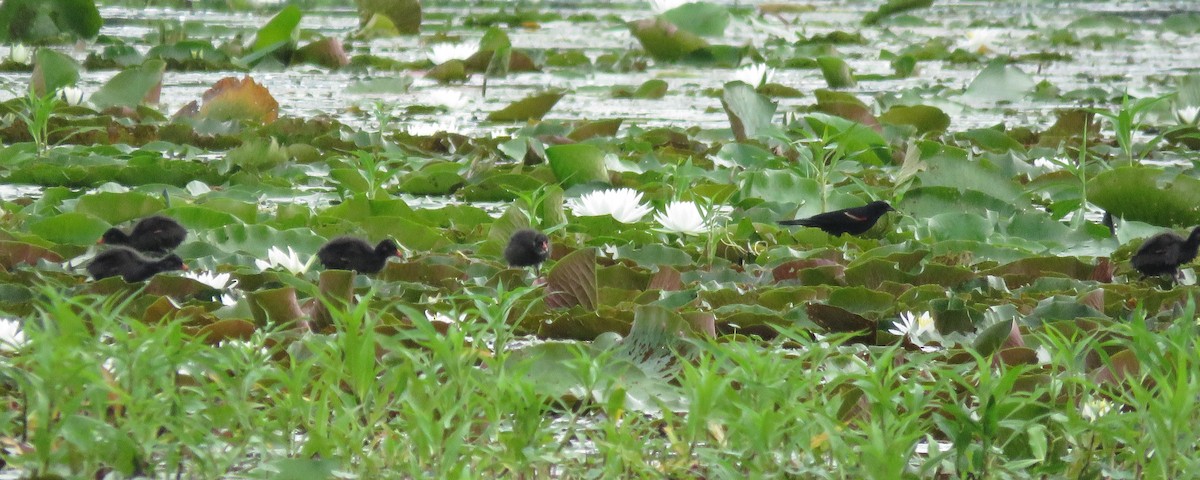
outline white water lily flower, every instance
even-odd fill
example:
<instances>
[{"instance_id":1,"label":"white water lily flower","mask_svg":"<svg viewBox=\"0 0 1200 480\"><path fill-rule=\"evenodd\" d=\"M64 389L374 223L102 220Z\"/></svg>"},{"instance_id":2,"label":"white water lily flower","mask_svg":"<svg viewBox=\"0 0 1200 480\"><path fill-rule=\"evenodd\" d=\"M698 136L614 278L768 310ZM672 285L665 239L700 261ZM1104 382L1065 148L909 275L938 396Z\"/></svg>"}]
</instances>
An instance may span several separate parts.
<instances>
[{"instance_id":1,"label":"white water lily flower","mask_svg":"<svg viewBox=\"0 0 1200 480\"><path fill-rule=\"evenodd\" d=\"M963 49L971 53L982 54L993 53L997 51L997 48L1000 30L994 29L975 29L967 32L965 38L961 44Z\"/></svg>"},{"instance_id":2,"label":"white water lily flower","mask_svg":"<svg viewBox=\"0 0 1200 480\"><path fill-rule=\"evenodd\" d=\"M694 202L688 201L675 201L668 204L663 211L655 213L654 220L660 224L662 230L674 233L698 235L709 231L715 226L717 217L726 215L731 208L722 206L714 207L707 212Z\"/></svg>"},{"instance_id":3,"label":"white water lily flower","mask_svg":"<svg viewBox=\"0 0 1200 480\"><path fill-rule=\"evenodd\" d=\"M220 290L236 285L236 279L234 285L230 285L231 274L227 272L218 274L206 271L188 271L183 274L184 277L192 279L204 284L212 288Z\"/></svg>"},{"instance_id":4,"label":"white water lily flower","mask_svg":"<svg viewBox=\"0 0 1200 480\"><path fill-rule=\"evenodd\" d=\"M658 13L662 13L678 7L690 2L690 0L650 0L651 8Z\"/></svg>"},{"instance_id":5,"label":"white water lily flower","mask_svg":"<svg viewBox=\"0 0 1200 480\"><path fill-rule=\"evenodd\" d=\"M576 199L568 200L567 205L575 216L597 216L610 215L616 220L622 223L633 223L639 221L653 209L648 205L641 203L642 193L630 188L619 188L587 193Z\"/></svg>"},{"instance_id":6,"label":"white water lily flower","mask_svg":"<svg viewBox=\"0 0 1200 480\"><path fill-rule=\"evenodd\" d=\"M413 136L431 136L441 132L456 132L460 126L453 118L448 121L441 121L434 123L417 123L409 124L406 128L407 133Z\"/></svg>"},{"instance_id":7,"label":"white water lily flower","mask_svg":"<svg viewBox=\"0 0 1200 480\"><path fill-rule=\"evenodd\" d=\"M440 65L451 60L464 60L475 54L478 50L478 45L467 43L436 43L431 45L427 57L435 64Z\"/></svg>"},{"instance_id":8,"label":"white water lily flower","mask_svg":"<svg viewBox=\"0 0 1200 480\"><path fill-rule=\"evenodd\" d=\"M423 101L433 105L441 105L452 109L456 109L467 105L469 101L462 93L456 90L448 89L431 89L423 92Z\"/></svg>"},{"instance_id":9,"label":"white water lily flower","mask_svg":"<svg viewBox=\"0 0 1200 480\"><path fill-rule=\"evenodd\" d=\"M770 82L776 70L762 63L747 65L740 68L735 72L735 78L756 88L760 87Z\"/></svg>"},{"instance_id":10,"label":"white water lily flower","mask_svg":"<svg viewBox=\"0 0 1200 480\"><path fill-rule=\"evenodd\" d=\"M1177 116L1181 124L1195 125L1199 119L1197 118L1200 113L1200 106L1188 106L1175 109Z\"/></svg>"},{"instance_id":11,"label":"white water lily flower","mask_svg":"<svg viewBox=\"0 0 1200 480\"><path fill-rule=\"evenodd\" d=\"M273 245L268 251L267 260L255 260L255 264L259 269L264 271L276 267L281 267L294 274L298 274L302 273L306 270L307 266L304 262L300 260L296 252L288 245L286 253Z\"/></svg>"},{"instance_id":12,"label":"white water lily flower","mask_svg":"<svg viewBox=\"0 0 1200 480\"><path fill-rule=\"evenodd\" d=\"M23 323L14 319L0 319L0 351L13 352L17 350L26 343L26 338L23 331Z\"/></svg>"},{"instance_id":13,"label":"white water lily flower","mask_svg":"<svg viewBox=\"0 0 1200 480\"><path fill-rule=\"evenodd\" d=\"M941 342L942 338L930 313L926 311L915 316L911 311L900 314L900 322L887 331L894 335L907 336L911 342L925 351L932 351L938 348L927 343L931 341Z\"/></svg>"},{"instance_id":14,"label":"white water lily flower","mask_svg":"<svg viewBox=\"0 0 1200 480\"><path fill-rule=\"evenodd\" d=\"M74 106L80 105L83 101L84 93L82 89L72 86L66 86L59 90L57 96L69 105Z\"/></svg>"},{"instance_id":15,"label":"white water lily flower","mask_svg":"<svg viewBox=\"0 0 1200 480\"><path fill-rule=\"evenodd\" d=\"M1090 422L1094 422L1099 418L1107 414L1113 409L1114 405L1111 401L1103 398L1093 397L1084 402L1081 408L1081 415Z\"/></svg>"},{"instance_id":16,"label":"white water lily flower","mask_svg":"<svg viewBox=\"0 0 1200 480\"><path fill-rule=\"evenodd\" d=\"M28 65L31 61L31 52L24 44L16 44L9 47L9 60L15 63L23 65Z\"/></svg>"}]
</instances>

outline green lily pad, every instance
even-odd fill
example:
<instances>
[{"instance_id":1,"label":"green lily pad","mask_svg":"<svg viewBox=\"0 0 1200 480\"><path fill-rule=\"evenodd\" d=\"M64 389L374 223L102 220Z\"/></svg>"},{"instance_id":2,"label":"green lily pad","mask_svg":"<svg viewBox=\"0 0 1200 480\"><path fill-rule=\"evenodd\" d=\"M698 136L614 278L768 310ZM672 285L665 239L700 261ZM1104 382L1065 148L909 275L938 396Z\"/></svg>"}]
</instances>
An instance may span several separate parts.
<instances>
[{"instance_id":1,"label":"green lily pad","mask_svg":"<svg viewBox=\"0 0 1200 480\"><path fill-rule=\"evenodd\" d=\"M916 128L918 133L922 135L930 133L943 132L949 127L951 118L937 107L922 105L914 106L893 106L886 112L878 117L881 122L897 125L910 125Z\"/></svg>"},{"instance_id":2,"label":"green lily pad","mask_svg":"<svg viewBox=\"0 0 1200 480\"><path fill-rule=\"evenodd\" d=\"M540 119L566 94L566 90L552 90L533 95L517 101L497 111L489 113L487 119L491 121L503 122L510 121L523 121Z\"/></svg>"},{"instance_id":3,"label":"green lily pad","mask_svg":"<svg viewBox=\"0 0 1200 480\"><path fill-rule=\"evenodd\" d=\"M730 13L727 7L704 2L689 2L662 13L661 17L682 30L701 36L718 37L723 35L730 21Z\"/></svg>"},{"instance_id":4,"label":"green lily pad","mask_svg":"<svg viewBox=\"0 0 1200 480\"><path fill-rule=\"evenodd\" d=\"M627 25L632 33L651 56L660 61L678 61L693 52L709 46L707 42L697 35L680 28L662 17L629 22Z\"/></svg>"},{"instance_id":5,"label":"green lily pad","mask_svg":"<svg viewBox=\"0 0 1200 480\"><path fill-rule=\"evenodd\" d=\"M768 98L759 94L749 85L739 80L725 84L721 100L721 104L729 119L736 140L741 142L768 132L778 131L772 124L777 105Z\"/></svg>"},{"instance_id":6,"label":"green lily pad","mask_svg":"<svg viewBox=\"0 0 1200 480\"><path fill-rule=\"evenodd\" d=\"M567 187L590 182L609 183L609 175L605 162L605 153L600 148L590 144L569 144L567 145L558 145L546 148L545 153L555 177Z\"/></svg>"},{"instance_id":7,"label":"green lily pad","mask_svg":"<svg viewBox=\"0 0 1200 480\"><path fill-rule=\"evenodd\" d=\"M1173 175L1159 168L1136 166L1126 166L1103 172L1090 180L1088 187L1090 201L1116 217L1163 226L1187 226L1200 225L1200 180L1185 174Z\"/></svg>"},{"instance_id":8,"label":"green lily pad","mask_svg":"<svg viewBox=\"0 0 1200 480\"><path fill-rule=\"evenodd\" d=\"M857 83L852 72L844 60L838 57L826 56L820 56L816 60L828 87L836 89L841 88L849 88L855 86Z\"/></svg>"},{"instance_id":9,"label":"green lily pad","mask_svg":"<svg viewBox=\"0 0 1200 480\"><path fill-rule=\"evenodd\" d=\"M74 85L79 80L81 67L74 59L67 55L48 48L39 48L34 57L34 65L31 77L31 86L35 94L42 96L68 86Z\"/></svg>"},{"instance_id":10,"label":"green lily pad","mask_svg":"<svg viewBox=\"0 0 1200 480\"><path fill-rule=\"evenodd\" d=\"M31 222L29 227L31 232L45 239L59 244L88 245L95 244L97 239L109 228L110 224L94 216L82 213L70 212L51 217L35 222Z\"/></svg>"},{"instance_id":11,"label":"green lily pad","mask_svg":"<svg viewBox=\"0 0 1200 480\"><path fill-rule=\"evenodd\" d=\"M159 198L138 192L115 193L111 192L99 192L82 196L77 201L75 211L79 213L84 213L101 219L111 224L117 224L151 215L163 209L166 205Z\"/></svg>"},{"instance_id":12,"label":"green lily pad","mask_svg":"<svg viewBox=\"0 0 1200 480\"><path fill-rule=\"evenodd\" d=\"M159 59L150 59L140 66L127 69L117 74L90 97L91 103L100 109L112 107L124 107L133 108L145 103L157 103L162 83L162 77L166 66L165 62Z\"/></svg>"},{"instance_id":13,"label":"green lily pad","mask_svg":"<svg viewBox=\"0 0 1200 480\"><path fill-rule=\"evenodd\" d=\"M1016 66L1008 65L1004 59L998 59L989 63L976 77L967 88L962 96L975 102L984 103L999 102L1003 101L1010 102L1021 99L1034 88L1036 82Z\"/></svg>"}]
</instances>

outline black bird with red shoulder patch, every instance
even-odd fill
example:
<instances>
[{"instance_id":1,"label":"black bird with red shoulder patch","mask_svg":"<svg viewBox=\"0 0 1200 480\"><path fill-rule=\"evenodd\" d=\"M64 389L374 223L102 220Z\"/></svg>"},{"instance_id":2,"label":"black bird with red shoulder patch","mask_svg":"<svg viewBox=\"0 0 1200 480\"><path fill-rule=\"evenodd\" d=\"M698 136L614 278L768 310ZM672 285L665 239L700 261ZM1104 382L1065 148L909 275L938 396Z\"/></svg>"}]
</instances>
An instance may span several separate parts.
<instances>
[{"instance_id":1,"label":"black bird with red shoulder patch","mask_svg":"<svg viewBox=\"0 0 1200 480\"><path fill-rule=\"evenodd\" d=\"M801 219L779 221L779 225L798 225L818 228L832 235L840 235L844 234L859 235L870 229L885 213L896 210L886 201L875 201L863 206L832 211Z\"/></svg>"}]
</instances>

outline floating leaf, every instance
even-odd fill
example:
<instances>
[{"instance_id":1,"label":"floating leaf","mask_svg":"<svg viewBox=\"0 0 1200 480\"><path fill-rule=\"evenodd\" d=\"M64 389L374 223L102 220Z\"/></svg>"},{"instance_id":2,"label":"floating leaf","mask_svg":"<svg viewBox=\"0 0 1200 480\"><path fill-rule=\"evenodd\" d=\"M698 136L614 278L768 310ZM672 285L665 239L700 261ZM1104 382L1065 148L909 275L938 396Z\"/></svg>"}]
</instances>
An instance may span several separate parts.
<instances>
[{"instance_id":1,"label":"floating leaf","mask_svg":"<svg viewBox=\"0 0 1200 480\"><path fill-rule=\"evenodd\" d=\"M852 72L844 60L838 57L822 56L816 59L828 87L836 89L854 87L857 83Z\"/></svg>"},{"instance_id":2,"label":"floating leaf","mask_svg":"<svg viewBox=\"0 0 1200 480\"><path fill-rule=\"evenodd\" d=\"M590 182L609 183L609 175L605 163L605 154L599 147L589 144L569 144L567 145L558 145L546 148L545 153L555 177L567 187Z\"/></svg>"},{"instance_id":3,"label":"floating leaf","mask_svg":"<svg viewBox=\"0 0 1200 480\"><path fill-rule=\"evenodd\" d=\"M873 25L885 18L910 10L929 7L933 4L933 0L888 0L875 11L865 15L862 21L863 25Z\"/></svg>"},{"instance_id":4,"label":"floating leaf","mask_svg":"<svg viewBox=\"0 0 1200 480\"><path fill-rule=\"evenodd\" d=\"M204 339L205 343L213 345L230 340L241 340L245 341L250 340L257 329L252 322L242 319L228 319L215 322L205 326L198 330L196 336Z\"/></svg>"},{"instance_id":5,"label":"floating leaf","mask_svg":"<svg viewBox=\"0 0 1200 480\"><path fill-rule=\"evenodd\" d=\"M158 103L162 82L163 73L166 66L165 62L159 59L150 59L140 66L130 68L120 72L107 82L94 94L90 98L91 103L101 110L112 107L121 107L134 108L142 104L154 104Z\"/></svg>"},{"instance_id":6,"label":"floating leaf","mask_svg":"<svg viewBox=\"0 0 1200 480\"><path fill-rule=\"evenodd\" d=\"M96 241L110 226L107 222L88 214L73 212L69 212L44 219L36 222L32 222L29 227L31 232L45 239L56 243L78 245L94 245Z\"/></svg>"},{"instance_id":7,"label":"floating leaf","mask_svg":"<svg viewBox=\"0 0 1200 480\"><path fill-rule=\"evenodd\" d=\"M691 53L708 46L707 42L698 36L680 28L669 21L661 18L656 18L629 22L627 25L631 32L651 56L657 60L664 61L676 61Z\"/></svg>"},{"instance_id":8,"label":"floating leaf","mask_svg":"<svg viewBox=\"0 0 1200 480\"><path fill-rule=\"evenodd\" d=\"M331 69L337 69L345 66L349 64L350 60L340 39L332 37L323 37L304 46L298 49L295 53L297 60L304 62L319 65Z\"/></svg>"},{"instance_id":9,"label":"floating leaf","mask_svg":"<svg viewBox=\"0 0 1200 480\"><path fill-rule=\"evenodd\" d=\"M7 270L11 270L18 265L23 264L36 265L39 260L44 260L56 263L64 261L62 256L55 252L40 246L22 242L0 240L0 266Z\"/></svg>"},{"instance_id":10,"label":"floating leaf","mask_svg":"<svg viewBox=\"0 0 1200 480\"><path fill-rule=\"evenodd\" d=\"M511 121L540 120L567 92L559 89L544 92L516 101L500 110L489 113L487 120L500 122Z\"/></svg>"},{"instance_id":11,"label":"floating leaf","mask_svg":"<svg viewBox=\"0 0 1200 480\"><path fill-rule=\"evenodd\" d=\"M27 43L42 44L54 41L64 34L87 39L95 38L103 24L103 20L93 0L6 0L0 3L0 40L4 43Z\"/></svg>"},{"instance_id":12,"label":"floating leaf","mask_svg":"<svg viewBox=\"0 0 1200 480\"><path fill-rule=\"evenodd\" d=\"M274 16L256 32L255 39L251 47L251 52L259 52L276 49L283 45L294 43L298 39L300 21L303 15L302 11L295 5L287 5Z\"/></svg>"},{"instance_id":13,"label":"floating leaf","mask_svg":"<svg viewBox=\"0 0 1200 480\"><path fill-rule=\"evenodd\" d=\"M1115 217L1163 226L1190 226L1200 224L1200 180L1185 174L1174 175L1158 168L1138 166L1125 166L1103 172L1089 181L1088 190L1089 200Z\"/></svg>"},{"instance_id":14,"label":"floating leaf","mask_svg":"<svg viewBox=\"0 0 1200 480\"><path fill-rule=\"evenodd\" d=\"M941 110L935 107L922 105L914 106L894 106L878 118L881 122L897 125L910 125L916 128L919 135L946 131L950 124L951 118Z\"/></svg>"},{"instance_id":15,"label":"floating leaf","mask_svg":"<svg viewBox=\"0 0 1200 480\"><path fill-rule=\"evenodd\" d=\"M1018 68L1010 65L1003 59L996 59L989 63L975 78L967 88L963 95L974 102L985 103L1006 101L1011 102L1023 98L1028 92L1032 90L1036 83L1033 79Z\"/></svg>"},{"instance_id":16,"label":"floating leaf","mask_svg":"<svg viewBox=\"0 0 1200 480\"><path fill-rule=\"evenodd\" d=\"M690 2L671 9L661 14L662 18L683 30L699 36L719 37L723 35L730 21L730 13L728 7L704 2Z\"/></svg>"},{"instance_id":17,"label":"floating leaf","mask_svg":"<svg viewBox=\"0 0 1200 480\"><path fill-rule=\"evenodd\" d=\"M749 85L739 80L725 84L721 100L721 104L729 119L736 140L741 142L767 132L771 132L775 130L772 124L777 105L768 98L759 94Z\"/></svg>"},{"instance_id":18,"label":"floating leaf","mask_svg":"<svg viewBox=\"0 0 1200 480\"><path fill-rule=\"evenodd\" d=\"M35 95L44 96L51 92L55 92L65 87L73 85L78 82L80 75L79 71L81 67L74 59L67 55L48 48L39 48L34 57L33 72L31 76L31 86ZM9 2L4 2L5 6Z\"/></svg>"},{"instance_id":19,"label":"floating leaf","mask_svg":"<svg viewBox=\"0 0 1200 480\"><path fill-rule=\"evenodd\" d=\"M272 123L278 118L278 104L266 88L258 84L251 77L247 76L240 80L234 77L226 77L220 80L211 88L203 94L203 104L198 106L194 102L182 108L176 116L196 116L202 119L210 119L218 121L241 120L259 123Z\"/></svg>"},{"instance_id":20,"label":"floating leaf","mask_svg":"<svg viewBox=\"0 0 1200 480\"><path fill-rule=\"evenodd\" d=\"M296 289L292 287L285 287L274 289L253 291L246 294L256 326L261 327L271 324L282 325L296 321L304 317L304 313L300 307L296 295Z\"/></svg>"},{"instance_id":21,"label":"floating leaf","mask_svg":"<svg viewBox=\"0 0 1200 480\"><path fill-rule=\"evenodd\" d=\"M575 305L579 305L588 310L594 310L598 302L596 270L596 248L583 248L571 253L559 260L547 274L546 290L549 292L546 298L546 305L552 308L567 308Z\"/></svg>"},{"instance_id":22,"label":"floating leaf","mask_svg":"<svg viewBox=\"0 0 1200 480\"><path fill-rule=\"evenodd\" d=\"M857 342L875 343L876 323L856 314L835 306L816 303L808 303L805 308L809 319L829 332L836 333L846 333L851 332L860 333L850 340Z\"/></svg>"},{"instance_id":23,"label":"floating leaf","mask_svg":"<svg viewBox=\"0 0 1200 480\"><path fill-rule=\"evenodd\" d=\"M422 8L419 0L355 0L359 7L360 25L366 25L369 20L377 14L385 16L401 34L414 34L419 33L422 19Z\"/></svg>"},{"instance_id":24,"label":"floating leaf","mask_svg":"<svg viewBox=\"0 0 1200 480\"><path fill-rule=\"evenodd\" d=\"M163 201L153 196L138 192L125 192L121 193L107 192L98 192L80 197L76 203L75 212L90 214L113 225L148 216L163 209L165 205Z\"/></svg>"}]
</instances>

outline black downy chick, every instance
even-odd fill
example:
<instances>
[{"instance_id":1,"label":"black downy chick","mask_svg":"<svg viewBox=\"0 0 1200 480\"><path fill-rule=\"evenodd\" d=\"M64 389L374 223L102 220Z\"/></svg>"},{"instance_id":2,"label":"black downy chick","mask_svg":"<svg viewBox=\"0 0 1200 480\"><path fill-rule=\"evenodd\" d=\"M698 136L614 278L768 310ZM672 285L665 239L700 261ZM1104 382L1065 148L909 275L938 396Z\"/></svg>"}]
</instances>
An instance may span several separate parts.
<instances>
[{"instance_id":1,"label":"black downy chick","mask_svg":"<svg viewBox=\"0 0 1200 480\"><path fill-rule=\"evenodd\" d=\"M385 265L389 257L400 256L399 248L395 241L388 239L383 240L373 247L365 241L354 237L340 237L332 240L321 247L317 253L318 259L326 269L354 270L360 273L369 274L378 273Z\"/></svg>"},{"instance_id":2,"label":"black downy chick","mask_svg":"<svg viewBox=\"0 0 1200 480\"><path fill-rule=\"evenodd\" d=\"M108 229L97 242L98 244L123 245L142 252L166 253L180 245L186 237L187 233L186 229L173 219L159 215L144 218L135 224L131 231L127 234L122 230L115 228Z\"/></svg>"},{"instance_id":3,"label":"black downy chick","mask_svg":"<svg viewBox=\"0 0 1200 480\"><path fill-rule=\"evenodd\" d=\"M1132 257L1131 262L1132 266L1143 275L1143 278L1165 274L1169 274L1173 280L1178 280L1179 274L1178 267L1195 259L1200 248L1200 227L1195 227L1186 239L1172 231L1164 232L1147 239Z\"/></svg>"},{"instance_id":4,"label":"black downy chick","mask_svg":"<svg viewBox=\"0 0 1200 480\"><path fill-rule=\"evenodd\" d=\"M149 258L128 247L115 247L99 254L88 264L87 269L90 275L97 280L114 276L122 276L126 282L138 282L146 280L161 272L188 269L179 256L171 254L161 258Z\"/></svg>"},{"instance_id":5,"label":"black downy chick","mask_svg":"<svg viewBox=\"0 0 1200 480\"><path fill-rule=\"evenodd\" d=\"M540 275L540 264L550 257L550 246L548 237L543 233L530 229L517 230L511 237L504 252L505 258L510 266L519 267L535 266L535 274Z\"/></svg>"}]
</instances>

